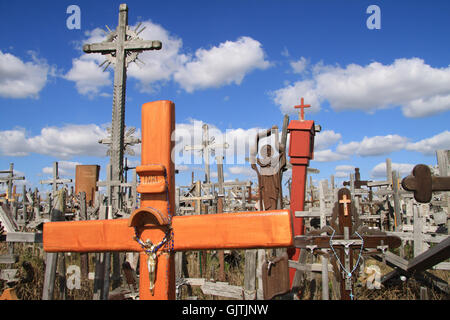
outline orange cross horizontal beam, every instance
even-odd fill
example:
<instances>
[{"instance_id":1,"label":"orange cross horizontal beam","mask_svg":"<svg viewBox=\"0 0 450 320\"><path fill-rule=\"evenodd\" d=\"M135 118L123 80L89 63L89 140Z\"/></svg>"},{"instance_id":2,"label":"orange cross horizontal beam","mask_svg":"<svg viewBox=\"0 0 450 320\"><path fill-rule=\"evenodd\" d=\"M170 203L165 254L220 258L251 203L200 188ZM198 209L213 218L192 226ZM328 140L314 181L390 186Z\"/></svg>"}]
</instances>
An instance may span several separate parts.
<instances>
[{"instance_id":1,"label":"orange cross horizontal beam","mask_svg":"<svg viewBox=\"0 0 450 320\"><path fill-rule=\"evenodd\" d=\"M179 251L213 249L253 248L288 247L293 246L293 236L291 224L291 216L288 210L279 210L275 211L251 212L190 216L173 216L172 224L174 235L174 250ZM128 226L128 219L111 220L78 221L66 222L53 222L44 224L43 240L45 252L95 252L118 251L142 251L141 247L134 239L134 228ZM141 240L149 239L154 243L159 242L164 236L164 228L155 225L151 226L147 225L141 233Z\"/></svg>"}]
</instances>

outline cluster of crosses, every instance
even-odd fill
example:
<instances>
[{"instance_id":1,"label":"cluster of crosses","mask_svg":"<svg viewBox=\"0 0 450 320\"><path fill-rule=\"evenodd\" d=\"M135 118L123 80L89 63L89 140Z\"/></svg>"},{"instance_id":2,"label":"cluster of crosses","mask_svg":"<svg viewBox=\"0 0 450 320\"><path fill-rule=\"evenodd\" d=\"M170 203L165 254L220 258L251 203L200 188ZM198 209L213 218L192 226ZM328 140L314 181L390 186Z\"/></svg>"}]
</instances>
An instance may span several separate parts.
<instances>
[{"instance_id":1,"label":"cluster of crosses","mask_svg":"<svg viewBox=\"0 0 450 320\"><path fill-rule=\"evenodd\" d=\"M311 120L304 120L304 109L309 107L301 98L299 120L293 120L289 122L290 142L289 155L292 166L292 178L290 210L279 210L191 216L174 216L175 192L175 171L171 156L174 143L171 139L175 126L175 103L166 100L147 103L142 106L142 138L141 165L135 168L141 180L137 190L141 195L140 208L136 209L128 219L60 222L49 222L44 225L43 242L45 252L140 252L140 300L156 300L175 299L175 278L174 253L178 251L220 249L286 248L290 259L297 259L301 249L327 248L332 250L340 264L341 274L341 299L352 299L352 284L353 272L359 263L353 261L353 252L370 248L384 250L400 246L400 239L382 234L372 234L354 225L355 214L348 189L339 189L339 198L330 226L319 232L327 232L327 235L304 235L303 218L297 218L292 213L304 209L307 166L313 157L314 135L321 129ZM113 118L111 136L106 143L110 144L110 151L112 171L112 181L121 181L123 152L127 143L124 139L124 114L126 71L127 64L136 60L138 52L163 48L161 42L141 40L136 36L139 32L130 30L127 24L128 8L123 3L120 7L118 28L102 43L85 45L83 49L86 53L99 52L106 56L109 63L115 63ZM296 271L290 267L289 276L291 285Z\"/></svg>"}]
</instances>

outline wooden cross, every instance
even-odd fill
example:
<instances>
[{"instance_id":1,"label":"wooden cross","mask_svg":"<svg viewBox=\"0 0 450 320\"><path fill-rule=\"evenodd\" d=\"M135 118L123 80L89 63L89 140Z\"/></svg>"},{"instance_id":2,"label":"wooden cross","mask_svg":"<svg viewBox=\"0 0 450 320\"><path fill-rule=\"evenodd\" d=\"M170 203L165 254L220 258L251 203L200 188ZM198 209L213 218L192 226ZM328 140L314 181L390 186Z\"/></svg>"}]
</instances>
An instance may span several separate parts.
<instances>
[{"instance_id":1,"label":"wooden cross","mask_svg":"<svg viewBox=\"0 0 450 320\"><path fill-rule=\"evenodd\" d=\"M213 141L215 141L214 137L209 140L209 129L207 124L203 124L202 129L203 129L202 140L202 144L200 145L189 146L185 146L185 151L201 151L202 155L205 165L206 183L210 183L210 166L209 162L210 158L210 154L214 153L216 149L221 148L226 149L229 147L229 143L218 144Z\"/></svg>"},{"instance_id":2,"label":"wooden cross","mask_svg":"<svg viewBox=\"0 0 450 320\"><path fill-rule=\"evenodd\" d=\"M309 249L313 251L321 248L330 249L335 259L333 263L335 270L335 274L340 281L341 299L346 300L353 299L353 282L356 277L355 272L359 266L360 259L365 249L373 249L384 252L389 248L392 249L401 245L401 239L396 236L389 236L384 233L378 231L374 231L362 226L359 220L353 204L348 205L350 197L350 190L343 188L338 191L338 201L335 205L329 226L316 230L305 236L295 236L294 241L295 247ZM356 263L353 256L355 252L358 256ZM345 205L350 212L346 216L345 211ZM327 235L320 234L327 231Z\"/></svg>"},{"instance_id":3,"label":"wooden cross","mask_svg":"<svg viewBox=\"0 0 450 320\"><path fill-rule=\"evenodd\" d=\"M0 183L6 183L7 185L7 198L8 200L15 199L15 195L13 193L13 181L16 180L23 180L26 178L14 175L14 164L10 162L10 170L0 171L0 173L6 173L9 175L5 177L0 177Z\"/></svg>"},{"instance_id":4,"label":"wooden cross","mask_svg":"<svg viewBox=\"0 0 450 320\"><path fill-rule=\"evenodd\" d=\"M304 121L304 108L308 108L312 106L308 104L309 105L304 105L304 99L302 96L301 100L301 104L293 107L297 109L300 108L301 110L301 112L299 114L299 119L300 121Z\"/></svg>"},{"instance_id":5,"label":"wooden cross","mask_svg":"<svg viewBox=\"0 0 450 320\"><path fill-rule=\"evenodd\" d=\"M362 180L360 180L360 175L359 168L355 168L355 178L353 182L354 186L354 188L360 189L363 186L367 186L370 181ZM345 186L351 186L352 181L344 181L343 184Z\"/></svg>"},{"instance_id":6,"label":"wooden cross","mask_svg":"<svg viewBox=\"0 0 450 320\"><path fill-rule=\"evenodd\" d=\"M431 201L432 193L434 191L450 191L450 177L440 177L432 176L430 168L426 165L420 164L414 167L411 175L405 177L402 181L402 186L405 190L414 192L414 198L419 202L423 203L427 203Z\"/></svg>"},{"instance_id":7,"label":"wooden cross","mask_svg":"<svg viewBox=\"0 0 450 320\"><path fill-rule=\"evenodd\" d=\"M347 216L348 214L348 206L347 204L351 203L351 200L346 196L348 195L344 194L342 200L338 200L340 201L338 202L343 204L344 211L344 215Z\"/></svg>"},{"instance_id":8,"label":"wooden cross","mask_svg":"<svg viewBox=\"0 0 450 320\"><path fill-rule=\"evenodd\" d=\"M60 179L59 177L58 166L58 162L54 162L53 165L53 178L49 180L42 180L41 179L40 184L50 184L52 187L52 195L55 196L55 193L58 189L57 185L59 184L70 183L72 182L72 179Z\"/></svg>"},{"instance_id":9,"label":"wooden cross","mask_svg":"<svg viewBox=\"0 0 450 320\"><path fill-rule=\"evenodd\" d=\"M110 137L101 141L106 144L110 144L109 152L112 169L112 181L122 180L123 168L123 158L126 144L130 145L138 141L131 139L127 142L124 135L125 125L125 104L126 82L126 71L128 64L137 60L140 52L147 50L159 50L163 47L160 41L144 40L138 37L139 33L144 29L138 30L139 26L134 30L130 29L128 25L128 8L126 4L121 4L119 8L119 17L118 26L115 31L110 31L105 41L98 43L84 45L82 50L86 53L100 53L106 57L106 61L100 65L107 63L105 70L111 64L115 65L114 79L112 120ZM115 196L119 194L119 186L113 186L113 209L118 209L119 205L119 199Z\"/></svg>"},{"instance_id":10,"label":"wooden cross","mask_svg":"<svg viewBox=\"0 0 450 320\"><path fill-rule=\"evenodd\" d=\"M293 243L292 220L289 210L281 210L265 212L248 212L225 214L181 216L172 216L175 208L175 183L174 164L171 158L174 142L171 138L175 127L175 105L169 101L158 101L142 105L142 139L141 166L135 168L141 180L137 190L141 195L140 207L128 219L78 221L44 223L43 244L45 252L140 252L140 299L175 299L175 281L174 252L192 250L291 247ZM164 244L157 250L151 245Z\"/></svg>"}]
</instances>

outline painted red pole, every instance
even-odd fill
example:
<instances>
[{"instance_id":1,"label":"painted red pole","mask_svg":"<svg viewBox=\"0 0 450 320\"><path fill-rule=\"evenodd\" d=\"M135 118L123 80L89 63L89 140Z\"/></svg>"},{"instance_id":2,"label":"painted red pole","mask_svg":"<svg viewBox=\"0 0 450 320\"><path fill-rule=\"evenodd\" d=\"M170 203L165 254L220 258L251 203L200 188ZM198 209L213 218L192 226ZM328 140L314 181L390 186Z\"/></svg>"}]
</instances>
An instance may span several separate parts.
<instances>
[{"instance_id":1,"label":"painted red pole","mask_svg":"<svg viewBox=\"0 0 450 320\"><path fill-rule=\"evenodd\" d=\"M287 130L290 134L289 155L292 166L291 198L290 205L290 209L293 221L294 236L304 234L304 227L303 218L295 218L295 212L304 210L305 191L307 167L309 166L309 161L313 159L315 128L314 120L304 120L304 116L302 115L299 120L291 120ZM288 253L289 259L297 261L300 254L300 249L293 248L289 248ZM295 268L290 268L289 272L291 288L296 270ZM304 102L302 98L302 107Z\"/></svg>"}]
</instances>

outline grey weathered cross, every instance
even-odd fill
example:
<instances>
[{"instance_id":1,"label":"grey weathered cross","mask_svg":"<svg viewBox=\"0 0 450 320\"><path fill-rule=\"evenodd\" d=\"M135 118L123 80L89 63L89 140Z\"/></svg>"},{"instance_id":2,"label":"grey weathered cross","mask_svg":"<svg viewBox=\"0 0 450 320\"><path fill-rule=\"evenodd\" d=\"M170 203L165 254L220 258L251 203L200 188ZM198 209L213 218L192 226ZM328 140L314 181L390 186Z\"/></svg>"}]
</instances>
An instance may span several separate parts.
<instances>
[{"instance_id":1,"label":"grey weathered cross","mask_svg":"<svg viewBox=\"0 0 450 320\"><path fill-rule=\"evenodd\" d=\"M59 178L58 167L58 162L54 162L53 165L53 178L48 180L42 180L41 179L40 184L48 184L52 185L52 195L55 196L55 192L57 191L57 186L58 184L71 183L72 181L72 179L61 179Z\"/></svg>"},{"instance_id":2,"label":"grey weathered cross","mask_svg":"<svg viewBox=\"0 0 450 320\"><path fill-rule=\"evenodd\" d=\"M5 177L0 177L0 183L6 183L7 185L7 194L8 198L14 198L14 196L12 196L13 190L13 181L16 180L24 180L25 178L26 177L21 177L14 175L14 164L12 163L10 163L10 169L5 171L0 171L0 173L6 173L9 175Z\"/></svg>"},{"instance_id":3,"label":"grey weathered cross","mask_svg":"<svg viewBox=\"0 0 450 320\"><path fill-rule=\"evenodd\" d=\"M113 102L112 124L110 144L110 162L112 166L112 181L122 180L124 147L125 143L124 133L125 121L125 103L126 81L126 69L129 63L136 61L139 53L145 50L160 50L163 44L159 41L143 40L137 36L144 29L138 30L139 26L134 30L130 29L128 25L128 8L126 4L121 4L119 8L119 20L117 29L109 33L105 41L93 44L85 44L82 50L86 53L100 53L106 57L107 67L111 64L115 65L114 79ZM119 198L113 198L113 207L118 208L119 202ZM118 188L116 185L112 194L119 195Z\"/></svg>"},{"instance_id":4,"label":"grey weathered cross","mask_svg":"<svg viewBox=\"0 0 450 320\"><path fill-rule=\"evenodd\" d=\"M209 125L205 124L201 127L203 128L202 143L201 145L185 146L185 151L201 151L204 160L205 166L206 179L206 183L210 183L210 167L209 162L210 154L215 152L215 150L220 148L227 149L230 145L227 143L218 144L213 141L215 141L214 137L211 139L209 139L209 131L208 126Z\"/></svg>"}]
</instances>

